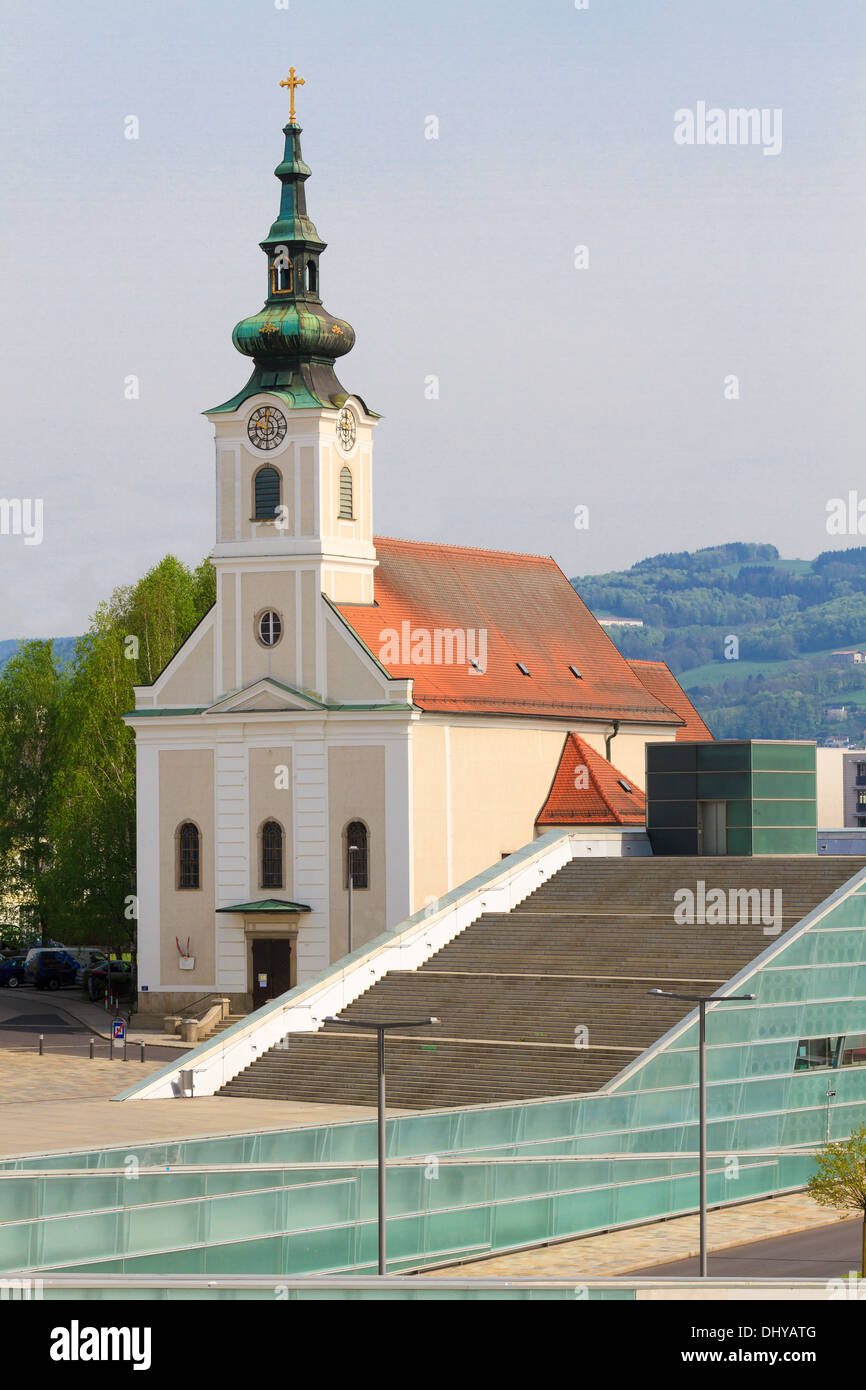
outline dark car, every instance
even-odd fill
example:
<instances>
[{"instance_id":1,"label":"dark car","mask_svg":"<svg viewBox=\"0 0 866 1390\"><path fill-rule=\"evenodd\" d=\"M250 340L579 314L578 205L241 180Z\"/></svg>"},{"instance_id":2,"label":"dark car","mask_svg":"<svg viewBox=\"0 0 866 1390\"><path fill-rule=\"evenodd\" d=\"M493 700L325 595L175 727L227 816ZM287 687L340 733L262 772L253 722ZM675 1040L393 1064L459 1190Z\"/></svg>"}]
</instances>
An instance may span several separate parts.
<instances>
[{"instance_id":1,"label":"dark car","mask_svg":"<svg viewBox=\"0 0 866 1390\"><path fill-rule=\"evenodd\" d=\"M113 958L110 963L110 990L112 995L127 995L132 991L132 971L130 963ZM105 996L109 975L108 962L104 962L97 967L85 973L85 985L89 998L95 1001L102 1000Z\"/></svg>"},{"instance_id":2,"label":"dark car","mask_svg":"<svg viewBox=\"0 0 866 1390\"><path fill-rule=\"evenodd\" d=\"M78 962L63 949L34 949L28 955L25 968L27 979L33 983L37 989L57 990L62 987L75 985L79 969Z\"/></svg>"},{"instance_id":3,"label":"dark car","mask_svg":"<svg viewBox=\"0 0 866 1390\"><path fill-rule=\"evenodd\" d=\"M16 988L25 983L26 976L25 971L25 956L13 956L0 960L0 987Z\"/></svg>"}]
</instances>

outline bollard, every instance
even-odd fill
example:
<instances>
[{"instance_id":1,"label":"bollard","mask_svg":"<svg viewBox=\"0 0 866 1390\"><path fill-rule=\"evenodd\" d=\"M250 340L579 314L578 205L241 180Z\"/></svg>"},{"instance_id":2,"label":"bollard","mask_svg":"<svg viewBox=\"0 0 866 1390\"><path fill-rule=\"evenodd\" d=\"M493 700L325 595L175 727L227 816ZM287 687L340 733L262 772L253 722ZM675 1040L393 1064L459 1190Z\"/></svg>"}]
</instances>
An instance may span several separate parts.
<instances>
[{"instance_id":1,"label":"bollard","mask_svg":"<svg viewBox=\"0 0 866 1390\"><path fill-rule=\"evenodd\" d=\"M114 1040L112 1036L109 1040L109 1060L112 1061L114 1060Z\"/></svg>"},{"instance_id":2,"label":"bollard","mask_svg":"<svg viewBox=\"0 0 866 1390\"><path fill-rule=\"evenodd\" d=\"M124 1037L123 1048L123 1061L126 1062L127 1060L127 1041Z\"/></svg>"},{"instance_id":3,"label":"bollard","mask_svg":"<svg viewBox=\"0 0 866 1390\"><path fill-rule=\"evenodd\" d=\"M89 1056L91 1060L94 1059L95 1053L95 1040L92 1036L90 1039L89 1052Z\"/></svg>"},{"instance_id":4,"label":"bollard","mask_svg":"<svg viewBox=\"0 0 866 1390\"><path fill-rule=\"evenodd\" d=\"M145 1062L145 1043L143 1040L140 1044L140 1062L143 1063Z\"/></svg>"},{"instance_id":5,"label":"bollard","mask_svg":"<svg viewBox=\"0 0 866 1390\"><path fill-rule=\"evenodd\" d=\"M39 1034L39 1054L41 1057L44 1053L44 1034Z\"/></svg>"}]
</instances>

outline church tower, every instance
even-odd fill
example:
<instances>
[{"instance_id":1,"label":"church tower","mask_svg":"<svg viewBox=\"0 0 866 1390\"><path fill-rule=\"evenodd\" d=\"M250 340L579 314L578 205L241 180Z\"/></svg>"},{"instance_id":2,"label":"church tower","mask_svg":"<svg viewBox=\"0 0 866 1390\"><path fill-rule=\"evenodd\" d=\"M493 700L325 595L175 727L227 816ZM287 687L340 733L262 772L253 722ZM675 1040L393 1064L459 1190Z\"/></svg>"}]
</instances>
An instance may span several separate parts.
<instances>
[{"instance_id":1,"label":"church tower","mask_svg":"<svg viewBox=\"0 0 866 1390\"><path fill-rule=\"evenodd\" d=\"M372 604L376 556L372 536L372 430L379 417L340 384L334 366L356 341L352 325L325 310L320 293L320 261L326 247L307 212L305 183L312 173L303 160L294 107L295 88L303 83L292 69L284 84L292 97L283 158L274 172L281 185L280 211L261 246L266 258L267 294L262 310L238 323L232 334L236 349L253 360L253 372L243 389L229 401L206 412L215 429L217 534L213 558L218 578L217 683L222 694L237 690L266 675L323 698L325 666L320 611L322 593L334 603Z\"/></svg>"}]
</instances>

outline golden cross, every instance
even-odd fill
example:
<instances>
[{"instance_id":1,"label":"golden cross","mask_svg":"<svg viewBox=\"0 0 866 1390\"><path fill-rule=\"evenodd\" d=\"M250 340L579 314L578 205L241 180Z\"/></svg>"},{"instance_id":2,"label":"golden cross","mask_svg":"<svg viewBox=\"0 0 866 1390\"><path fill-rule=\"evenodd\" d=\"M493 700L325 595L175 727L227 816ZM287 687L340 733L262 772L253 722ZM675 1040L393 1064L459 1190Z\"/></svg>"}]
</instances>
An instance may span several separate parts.
<instances>
[{"instance_id":1,"label":"golden cross","mask_svg":"<svg viewBox=\"0 0 866 1390\"><path fill-rule=\"evenodd\" d=\"M280 87L288 87L290 94L290 123L295 124L295 88L305 84L305 79L296 76L294 67L290 67L289 77L280 81Z\"/></svg>"}]
</instances>

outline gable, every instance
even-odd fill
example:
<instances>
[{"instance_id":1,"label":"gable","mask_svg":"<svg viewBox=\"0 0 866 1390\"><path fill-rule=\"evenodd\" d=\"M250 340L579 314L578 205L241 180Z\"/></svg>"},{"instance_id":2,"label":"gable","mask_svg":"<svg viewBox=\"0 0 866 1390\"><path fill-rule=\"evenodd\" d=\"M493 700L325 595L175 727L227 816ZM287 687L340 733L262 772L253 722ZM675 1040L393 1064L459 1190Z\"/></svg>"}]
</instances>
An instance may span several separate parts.
<instances>
[{"instance_id":1,"label":"gable","mask_svg":"<svg viewBox=\"0 0 866 1390\"><path fill-rule=\"evenodd\" d=\"M601 825L645 825L645 794L577 734L571 731L567 736L557 770L546 801L536 821L538 826Z\"/></svg>"},{"instance_id":2,"label":"gable","mask_svg":"<svg viewBox=\"0 0 866 1390\"><path fill-rule=\"evenodd\" d=\"M683 721L676 734L677 741L712 741L714 736L665 662L633 659L628 663L639 679L649 691Z\"/></svg>"},{"instance_id":3,"label":"gable","mask_svg":"<svg viewBox=\"0 0 866 1390\"><path fill-rule=\"evenodd\" d=\"M213 606L178 650L151 686L136 688L137 704L179 707L199 707L209 705L213 700L215 691L214 674L214 640L216 607Z\"/></svg>"}]
</instances>

